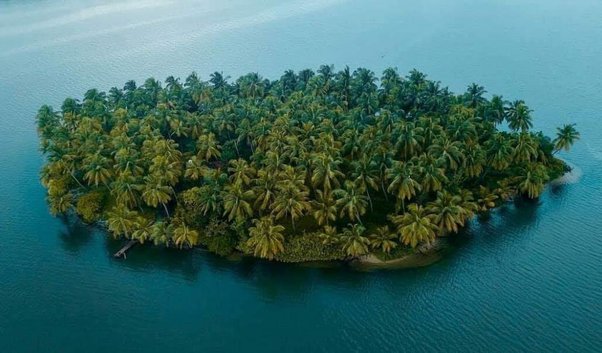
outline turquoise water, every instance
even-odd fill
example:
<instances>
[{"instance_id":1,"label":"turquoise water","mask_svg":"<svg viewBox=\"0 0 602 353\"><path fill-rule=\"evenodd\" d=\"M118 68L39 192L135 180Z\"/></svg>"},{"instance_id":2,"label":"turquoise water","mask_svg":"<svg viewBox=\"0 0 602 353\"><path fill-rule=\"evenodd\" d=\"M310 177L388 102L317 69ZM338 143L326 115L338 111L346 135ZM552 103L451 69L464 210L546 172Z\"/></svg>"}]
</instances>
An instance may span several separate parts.
<instances>
[{"instance_id":1,"label":"turquoise water","mask_svg":"<svg viewBox=\"0 0 602 353\"><path fill-rule=\"evenodd\" d=\"M593 0L571 1L548 0L302 1L194 1L142 0L120 1L8 1L0 3L0 352L234 352L238 351L345 352L388 351L593 352L602 350L602 132L600 110L602 106L602 2ZM550 133L561 123L577 122L583 139L566 158L581 175L567 184L550 187L538 202L505 205L488 219L475 221L468 231L452 241L452 251L437 264L421 269L364 273L344 268L319 269L251 261L233 263L207 254L138 247L122 262L109 256L121 243L107 239L100 231L49 216L37 174L43 159L38 152L33 117L38 107L48 102L58 107L66 96L80 97L90 87L106 89L132 79L184 77L194 70L206 78L215 69L235 77L254 70L274 79L286 69L316 68L323 63L368 67L378 72L390 65L404 72L416 67L458 92L474 80L509 99L524 98L535 111L536 127Z\"/></svg>"}]
</instances>

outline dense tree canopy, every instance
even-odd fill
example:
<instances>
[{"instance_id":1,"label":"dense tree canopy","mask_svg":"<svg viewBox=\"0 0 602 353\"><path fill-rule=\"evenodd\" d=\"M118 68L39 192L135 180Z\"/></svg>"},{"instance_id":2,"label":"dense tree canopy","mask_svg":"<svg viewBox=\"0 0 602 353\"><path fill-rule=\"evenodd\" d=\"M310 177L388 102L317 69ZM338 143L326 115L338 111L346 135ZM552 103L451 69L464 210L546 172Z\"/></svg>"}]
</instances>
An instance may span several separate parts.
<instances>
[{"instance_id":1,"label":"dense tree canopy","mask_svg":"<svg viewBox=\"0 0 602 353\"><path fill-rule=\"evenodd\" d=\"M164 84L151 78L138 87L133 80L106 93L93 89L86 92L82 101L66 98L59 112L43 105L36 116L42 149L48 159L41 176L52 214L75 211L87 222L102 221L113 235L183 248L201 245L222 255L237 250L256 256L283 261L352 258L373 252L389 253L392 249L432 242L436 237L457 232L475 213L484 212L515 196L539 197L547 181L563 173L565 166L553 154L568 149L580 137L572 124L560 128L554 140L532 130L532 110L522 101L506 102L500 95L487 98L485 88L472 83L463 94L456 95L414 69L404 78L394 69L385 69L380 79L367 68L335 70L326 64L317 70L287 71L275 82L251 72L233 82L217 71L205 82L194 73L182 80L169 76Z\"/></svg>"}]
</instances>

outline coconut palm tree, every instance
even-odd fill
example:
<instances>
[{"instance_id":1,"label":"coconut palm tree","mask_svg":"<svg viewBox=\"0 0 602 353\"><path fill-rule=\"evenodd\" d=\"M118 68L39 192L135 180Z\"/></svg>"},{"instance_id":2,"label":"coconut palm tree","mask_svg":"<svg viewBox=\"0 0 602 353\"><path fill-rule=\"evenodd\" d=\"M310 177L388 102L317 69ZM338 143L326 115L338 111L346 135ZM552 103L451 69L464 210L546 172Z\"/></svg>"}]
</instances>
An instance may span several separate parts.
<instances>
[{"instance_id":1,"label":"coconut palm tree","mask_svg":"<svg viewBox=\"0 0 602 353\"><path fill-rule=\"evenodd\" d=\"M220 150L221 148L217 141L215 134L211 133L206 134L202 134L198 139L197 144L197 151L198 149L197 155L201 160L209 161L214 158L220 158L221 154Z\"/></svg>"},{"instance_id":2,"label":"coconut palm tree","mask_svg":"<svg viewBox=\"0 0 602 353\"><path fill-rule=\"evenodd\" d=\"M370 240L370 244L373 249L378 249L384 253L389 254L391 250L397 247L397 243L393 240L398 236L394 233L392 233L387 225L376 228L376 229L373 233L369 235Z\"/></svg>"},{"instance_id":3,"label":"coconut palm tree","mask_svg":"<svg viewBox=\"0 0 602 353\"><path fill-rule=\"evenodd\" d=\"M321 190L316 190L316 199L311 202L313 210L313 215L315 219L319 225L328 225L328 223L332 221L336 221L337 217L337 212L336 201L331 193L325 193Z\"/></svg>"},{"instance_id":4,"label":"coconut palm tree","mask_svg":"<svg viewBox=\"0 0 602 353\"><path fill-rule=\"evenodd\" d=\"M397 206L398 211L400 205L402 209L405 209L405 199L409 200L417 195L417 193L423 188L415 178L415 167L410 163L406 163L399 161L394 161L392 168L386 170L387 179L391 181L387 190L387 191L395 195L397 199Z\"/></svg>"},{"instance_id":5,"label":"coconut palm tree","mask_svg":"<svg viewBox=\"0 0 602 353\"><path fill-rule=\"evenodd\" d=\"M312 165L313 169L313 173L311 177L311 180L314 187L321 187L322 190L327 193L334 188L338 188L340 184L338 179L344 177L343 173L339 169L339 165L343 162L325 154L319 154L314 159Z\"/></svg>"},{"instance_id":6,"label":"coconut palm tree","mask_svg":"<svg viewBox=\"0 0 602 353\"><path fill-rule=\"evenodd\" d=\"M484 87L479 85L475 83L471 83L473 84L469 85L465 94L465 101L468 106L472 108L476 108L480 105L485 103L486 99L482 96L487 92Z\"/></svg>"},{"instance_id":7,"label":"coconut palm tree","mask_svg":"<svg viewBox=\"0 0 602 353\"><path fill-rule=\"evenodd\" d=\"M154 231L153 227L155 220L146 218L147 217L139 216L136 221L137 225L136 229L132 232L132 238L138 241L143 244L147 240L151 239Z\"/></svg>"},{"instance_id":8,"label":"coconut palm tree","mask_svg":"<svg viewBox=\"0 0 602 353\"><path fill-rule=\"evenodd\" d=\"M186 247L191 248L198 244L199 235L197 231L188 227L186 224L180 224L174 228L173 233L173 237L174 243L177 247L181 248Z\"/></svg>"},{"instance_id":9,"label":"coconut palm tree","mask_svg":"<svg viewBox=\"0 0 602 353\"><path fill-rule=\"evenodd\" d=\"M461 149L463 149L462 144L458 141L453 141L447 138L443 137L432 144L428 149L428 153L434 158L440 158L443 162L445 167L452 170L456 170L459 166L463 164L465 156Z\"/></svg>"},{"instance_id":10,"label":"coconut palm tree","mask_svg":"<svg viewBox=\"0 0 602 353\"><path fill-rule=\"evenodd\" d=\"M144 185L142 182L141 178L133 176L129 170L119 173L112 185L111 193L115 198L117 202L131 208L137 207L141 206L139 202Z\"/></svg>"},{"instance_id":11,"label":"coconut palm tree","mask_svg":"<svg viewBox=\"0 0 602 353\"><path fill-rule=\"evenodd\" d=\"M580 139L580 134L575 128L575 124L564 124L561 128L557 128L557 133L556 137L553 142L554 144L554 153L563 150L568 151L576 141Z\"/></svg>"},{"instance_id":12,"label":"coconut palm tree","mask_svg":"<svg viewBox=\"0 0 602 353\"><path fill-rule=\"evenodd\" d=\"M138 216L136 212L129 209L123 205L116 205L112 210L108 212L107 217L108 228L111 233L116 237L123 235L128 239L132 234L138 227Z\"/></svg>"},{"instance_id":13,"label":"coconut palm tree","mask_svg":"<svg viewBox=\"0 0 602 353\"><path fill-rule=\"evenodd\" d=\"M445 170L442 166L443 162L441 159L436 159L431 156L423 155L418 159L418 167L422 182L421 185L423 191L428 192L434 191L438 191L443 189L444 185L448 180L445 174Z\"/></svg>"},{"instance_id":14,"label":"coconut palm tree","mask_svg":"<svg viewBox=\"0 0 602 353\"><path fill-rule=\"evenodd\" d=\"M423 206L412 204L408 208L408 212L401 215L391 216L388 218L396 225L398 234L403 244L408 245L414 248L421 243L425 243L429 245L433 242L439 230L432 217Z\"/></svg>"},{"instance_id":15,"label":"coconut palm tree","mask_svg":"<svg viewBox=\"0 0 602 353\"><path fill-rule=\"evenodd\" d=\"M487 152L489 164L496 170L503 170L507 168L511 163L514 152L511 142L505 135L499 133L494 135L492 139L488 140L486 143Z\"/></svg>"},{"instance_id":16,"label":"coconut palm tree","mask_svg":"<svg viewBox=\"0 0 602 353\"><path fill-rule=\"evenodd\" d=\"M437 192L437 197L435 201L429 203L428 208L429 212L432 216L433 223L437 225L439 229L445 232L452 232L457 233L460 226L464 226L465 214L468 212L460 206L462 199L457 195L453 195L447 191Z\"/></svg>"},{"instance_id":17,"label":"coconut palm tree","mask_svg":"<svg viewBox=\"0 0 602 353\"><path fill-rule=\"evenodd\" d=\"M528 108L524 101L520 100L516 100L509 105L506 109L506 115L505 117L508 122L510 129L517 131L527 131L533 126L532 122L531 113L533 111Z\"/></svg>"},{"instance_id":18,"label":"coconut palm tree","mask_svg":"<svg viewBox=\"0 0 602 353\"><path fill-rule=\"evenodd\" d=\"M147 176L145 179L145 183L142 190L142 198L147 205L153 207L157 207L160 203L164 209L166 215L169 217L169 212L166 204L171 200L171 196L173 193L173 189L169 186L163 185L161 181L151 176Z\"/></svg>"},{"instance_id":19,"label":"coconut palm tree","mask_svg":"<svg viewBox=\"0 0 602 353\"><path fill-rule=\"evenodd\" d=\"M464 159L462 168L465 174L469 177L476 177L480 176L483 172L486 160L486 153L480 145L476 144L467 144L464 155Z\"/></svg>"},{"instance_id":20,"label":"coconut palm tree","mask_svg":"<svg viewBox=\"0 0 602 353\"><path fill-rule=\"evenodd\" d=\"M399 121L395 128L395 134L397 137L396 148L401 151L401 153L406 161L413 156L418 152L424 141L423 128L418 126L411 122Z\"/></svg>"},{"instance_id":21,"label":"coconut palm tree","mask_svg":"<svg viewBox=\"0 0 602 353\"><path fill-rule=\"evenodd\" d=\"M108 184L113 174L112 170L109 164L109 159L103 156L99 153L96 154L89 156L84 159L84 164L86 167L86 173L84 174L84 178L88 183L90 185L98 186L100 183L108 187Z\"/></svg>"},{"instance_id":22,"label":"coconut palm tree","mask_svg":"<svg viewBox=\"0 0 602 353\"><path fill-rule=\"evenodd\" d=\"M365 227L359 224L349 224L349 228L346 228L343 233L342 239L343 245L343 249L348 256L354 257L358 257L367 254L369 251L370 240L362 234L365 232Z\"/></svg>"},{"instance_id":23,"label":"coconut palm tree","mask_svg":"<svg viewBox=\"0 0 602 353\"><path fill-rule=\"evenodd\" d=\"M500 124L503 122L505 115L506 102L503 97L498 95L494 95L491 99L487 108L486 109L485 118L495 124Z\"/></svg>"},{"instance_id":24,"label":"coconut palm tree","mask_svg":"<svg viewBox=\"0 0 602 353\"><path fill-rule=\"evenodd\" d=\"M151 239L155 245L163 244L167 246L173 241L174 232L174 228L173 224L162 221L157 221L159 222L154 223L152 228Z\"/></svg>"},{"instance_id":25,"label":"coconut palm tree","mask_svg":"<svg viewBox=\"0 0 602 353\"><path fill-rule=\"evenodd\" d=\"M366 211L368 204L367 198L359 189L356 184L350 181L346 181L344 189L338 189L334 191L334 194L337 198L336 205L340 210L340 216L342 217L346 215L351 221L357 221L361 223L361 217Z\"/></svg>"},{"instance_id":26,"label":"coconut palm tree","mask_svg":"<svg viewBox=\"0 0 602 353\"><path fill-rule=\"evenodd\" d=\"M312 209L308 200L309 193L303 189L297 187L294 183L290 183L285 181L278 186L278 194L277 194L273 204L272 214L277 219L288 217L290 217L293 230L295 230L295 221L308 211Z\"/></svg>"},{"instance_id":27,"label":"coconut palm tree","mask_svg":"<svg viewBox=\"0 0 602 353\"><path fill-rule=\"evenodd\" d=\"M49 193L47 200L50 207L50 211L52 215L64 214L73 207L73 203L74 199L73 195L70 193L57 194L55 193Z\"/></svg>"},{"instance_id":28,"label":"coconut palm tree","mask_svg":"<svg viewBox=\"0 0 602 353\"><path fill-rule=\"evenodd\" d=\"M537 140L532 137L529 133L523 132L517 136L515 141L514 158L518 161L527 163L537 158L540 150L539 144Z\"/></svg>"},{"instance_id":29,"label":"coconut palm tree","mask_svg":"<svg viewBox=\"0 0 602 353\"><path fill-rule=\"evenodd\" d=\"M228 172L231 173L230 177L230 181L235 184L238 183L242 184L244 187L250 185L252 180L256 173L255 168L249 164L246 160L238 158L240 159L230 161L228 169Z\"/></svg>"},{"instance_id":30,"label":"coconut palm tree","mask_svg":"<svg viewBox=\"0 0 602 353\"><path fill-rule=\"evenodd\" d=\"M253 226L249 228L249 238L246 245L253 249L254 255L263 258L271 260L277 255L284 251L284 237L282 233L285 229L282 225L274 225L271 217L261 217L263 218L253 220Z\"/></svg>"},{"instance_id":31,"label":"coconut palm tree","mask_svg":"<svg viewBox=\"0 0 602 353\"><path fill-rule=\"evenodd\" d=\"M546 181L550 179L545 168L542 164L538 163L536 164L530 164L523 168L521 175L518 176L518 187L521 192L527 196L532 199L538 198L543 191Z\"/></svg>"},{"instance_id":32,"label":"coconut palm tree","mask_svg":"<svg viewBox=\"0 0 602 353\"><path fill-rule=\"evenodd\" d=\"M208 172L208 168L206 164L205 165L205 160L200 159L195 155L190 158L186 163L184 175L185 178L195 181L203 178L206 173Z\"/></svg>"},{"instance_id":33,"label":"coconut palm tree","mask_svg":"<svg viewBox=\"0 0 602 353\"><path fill-rule=\"evenodd\" d=\"M480 186L478 196L479 194L478 200L477 198L478 211L484 212L496 206L496 202L500 197L484 186Z\"/></svg>"},{"instance_id":34,"label":"coconut palm tree","mask_svg":"<svg viewBox=\"0 0 602 353\"><path fill-rule=\"evenodd\" d=\"M254 194L252 190L245 190L241 183L226 185L224 192L222 194L224 213L223 215L226 216L229 221L234 221L238 223L242 223L253 215L253 210L250 203L253 201Z\"/></svg>"},{"instance_id":35,"label":"coconut palm tree","mask_svg":"<svg viewBox=\"0 0 602 353\"><path fill-rule=\"evenodd\" d=\"M373 210L372 199L370 193L370 189L378 190L378 169L375 161L371 160L367 155L363 155L360 160L351 162L351 166L353 171L351 175L355 183L360 189L365 191L367 197L370 205L370 209Z\"/></svg>"}]
</instances>

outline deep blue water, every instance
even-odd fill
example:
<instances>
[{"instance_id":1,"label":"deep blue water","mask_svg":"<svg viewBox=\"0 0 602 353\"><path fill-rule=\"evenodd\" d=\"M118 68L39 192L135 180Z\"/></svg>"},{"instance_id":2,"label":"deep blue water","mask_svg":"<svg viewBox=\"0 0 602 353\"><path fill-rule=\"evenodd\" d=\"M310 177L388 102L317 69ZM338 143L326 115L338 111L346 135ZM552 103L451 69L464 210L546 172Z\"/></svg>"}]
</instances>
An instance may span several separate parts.
<instances>
[{"instance_id":1,"label":"deep blue water","mask_svg":"<svg viewBox=\"0 0 602 353\"><path fill-rule=\"evenodd\" d=\"M294 1L203 0L53 1L0 1L0 352L233 352L237 351L346 352L444 351L449 352L593 352L602 350L602 116L602 2L595 0L565 1L556 0ZM539 202L506 205L486 220L475 221L467 232L453 241L451 253L432 266L411 270L365 273L342 268L321 269L247 261L234 263L206 254L138 246L123 262L109 256L121 243L107 239L102 232L50 217L37 176L41 162L33 118L39 106L48 102L58 107L66 96L80 97L90 87L106 89L132 79L184 77L194 70L206 78L211 71L222 71L234 77L254 70L274 79L287 69L316 68L323 63L368 67L378 72L390 65L404 72L416 67L458 92L474 81L509 99L522 98L535 110L535 127L549 134L561 123L576 122L583 139L571 153L561 155L582 174L571 183L548 188Z\"/></svg>"}]
</instances>

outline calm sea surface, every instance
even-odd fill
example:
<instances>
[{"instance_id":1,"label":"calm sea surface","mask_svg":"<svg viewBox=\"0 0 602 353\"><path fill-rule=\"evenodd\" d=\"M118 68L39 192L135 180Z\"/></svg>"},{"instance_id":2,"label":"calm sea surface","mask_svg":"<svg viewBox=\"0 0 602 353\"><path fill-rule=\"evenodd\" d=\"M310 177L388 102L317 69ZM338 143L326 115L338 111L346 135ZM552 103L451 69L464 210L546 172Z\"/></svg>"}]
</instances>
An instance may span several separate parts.
<instances>
[{"instance_id":1,"label":"calm sea surface","mask_svg":"<svg viewBox=\"0 0 602 353\"><path fill-rule=\"evenodd\" d=\"M0 4L0 352L270 352L467 352L601 352L602 346L602 1L595 0L564 1L554 0L297 1L199 0L64 1L2 0ZM450 253L435 265L419 269L365 273L342 268L321 269L248 261L234 263L207 254L137 247L124 262L110 256L122 243L107 239L102 232L74 223L69 225L49 215L37 174L42 163L33 118L39 106L48 103L58 107L66 96L80 97L93 86L105 90L131 79L141 82L150 75L162 80L170 74L184 78L194 69L205 78L216 69L234 77L254 70L275 79L286 69L316 68L323 63L368 67L378 72L391 65L404 72L416 67L458 92L474 81L509 99L522 98L535 110L536 127L550 134L561 123L576 122L583 139L566 158L581 175L568 184L548 188L539 202L505 205L486 220L475 221L467 232L453 241Z\"/></svg>"}]
</instances>

